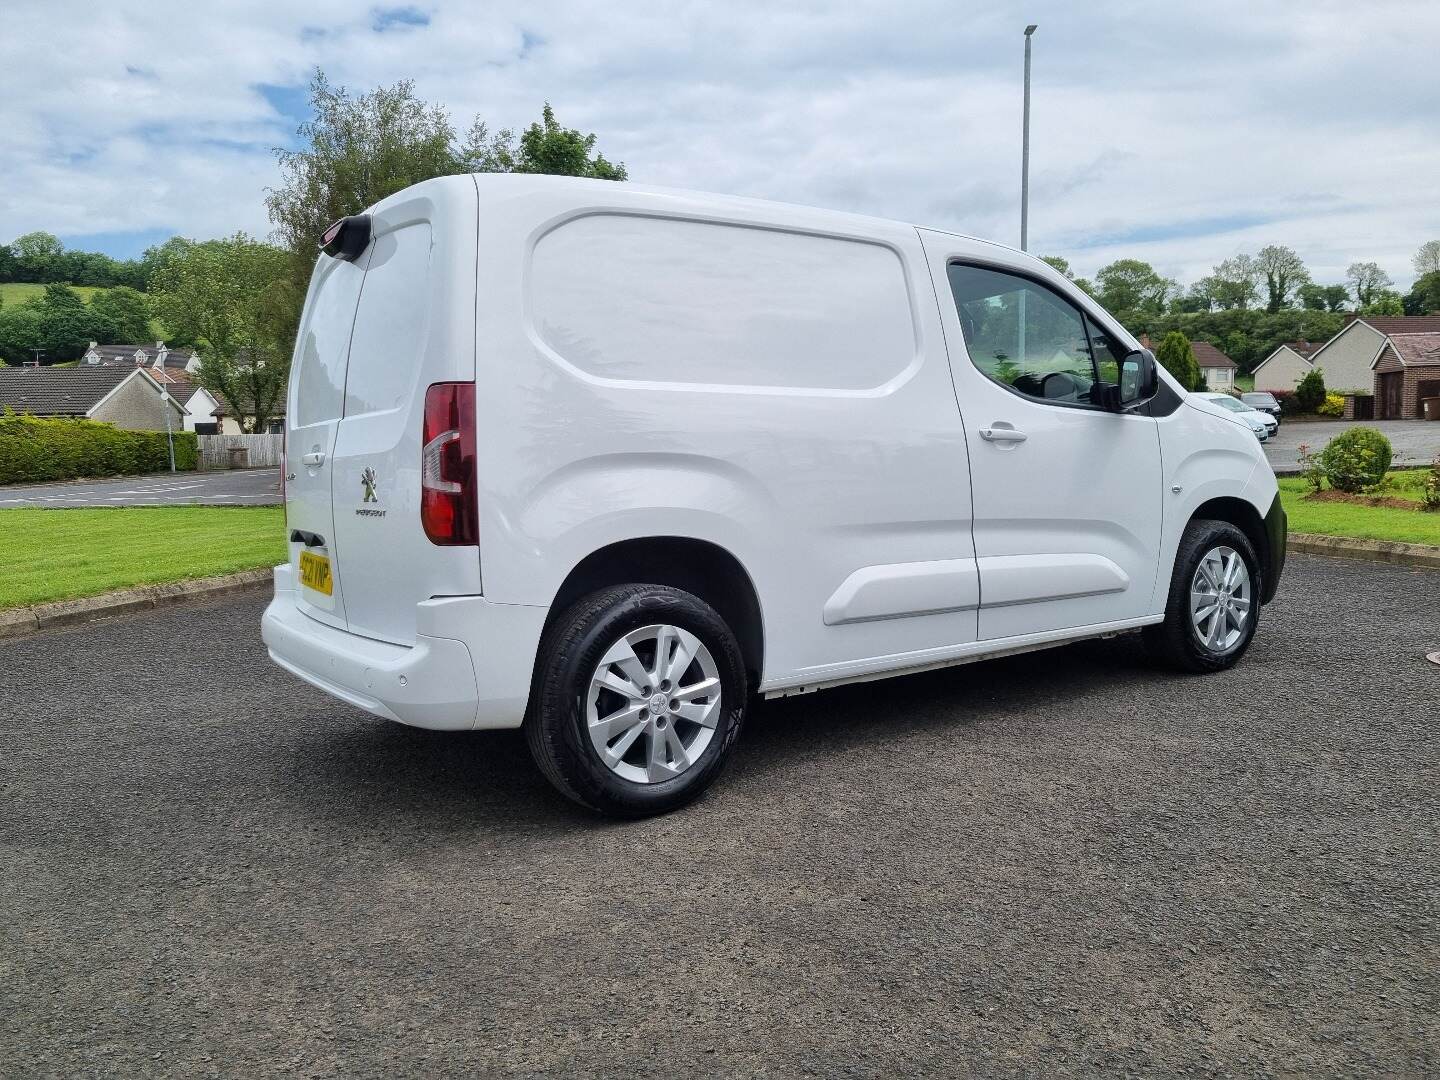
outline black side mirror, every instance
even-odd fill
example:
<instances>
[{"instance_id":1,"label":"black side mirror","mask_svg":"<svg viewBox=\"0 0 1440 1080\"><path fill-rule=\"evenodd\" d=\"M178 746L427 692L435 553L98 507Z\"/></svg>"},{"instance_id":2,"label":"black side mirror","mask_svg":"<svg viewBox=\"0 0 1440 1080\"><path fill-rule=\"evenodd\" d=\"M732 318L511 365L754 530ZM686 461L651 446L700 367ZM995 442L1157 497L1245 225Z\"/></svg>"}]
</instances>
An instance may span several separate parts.
<instances>
[{"instance_id":1,"label":"black side mirror","mask_svg":"<svg viewBox=\"0 0 1440 1080\"><path fill-rule=\"evenodd\" d=\"M1158 391L1158 377L1155 358L1151 350L1142 348L1127 354L1119 364L1119 380L1117 384L1097 384L1098 398L1097 404L1110 411L1121 412L1136 408L1150 401Z\"/></svg>"}]
</instances>

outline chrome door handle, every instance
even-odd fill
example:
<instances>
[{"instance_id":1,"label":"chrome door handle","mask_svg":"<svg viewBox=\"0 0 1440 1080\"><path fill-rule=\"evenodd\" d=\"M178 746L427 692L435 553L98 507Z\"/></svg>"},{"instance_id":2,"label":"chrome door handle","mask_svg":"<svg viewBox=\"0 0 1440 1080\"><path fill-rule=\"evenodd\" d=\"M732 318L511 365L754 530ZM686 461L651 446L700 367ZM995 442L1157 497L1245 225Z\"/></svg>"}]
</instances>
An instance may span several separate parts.
<instances>
[{"instance_id":1,"label":"chrome door handle","mask_svg":"<svg viewBox=\"0 0 1440 1080\"><path fill-rule=\"evenodd\" d=\"M312 452L304 454L301 459L304 464L311 467L318 467L324 464L326 454L322 451L317 450Z\"/></svg>"},{"instance_id":2,"label":"chrome door handle","mask_svg":"<svg viewBox=\"0 0 1440 1080\"><path fill-rule=\"evenodd\" d=\"M979 434L984 441L999 443L1019 443L1028 439L1025 434L1012 428L996 426L989 428L983 428L979 430Z\"/></svg>"}]
</instances>

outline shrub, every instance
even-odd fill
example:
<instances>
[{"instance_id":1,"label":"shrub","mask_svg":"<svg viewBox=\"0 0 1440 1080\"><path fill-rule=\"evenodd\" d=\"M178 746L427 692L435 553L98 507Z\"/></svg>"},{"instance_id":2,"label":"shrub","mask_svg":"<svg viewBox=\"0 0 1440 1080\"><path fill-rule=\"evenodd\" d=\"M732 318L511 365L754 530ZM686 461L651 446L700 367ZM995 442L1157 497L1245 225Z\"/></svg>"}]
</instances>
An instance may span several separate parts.
<instances>
[{"instance_id":1,"label":"shrub","mask_svg":"<svg viewBox=\"0 0 1440 1080\"><path fill-rule=\"evenodd\" d=\"M1294 393L1294 400L1298 411L1302 413L1314 413L1325 402L1326 392L1322 371L1313 367L1300 381Z\"/></svg>"},{"instance_id":2,"label":"shrub","mask_svg":"<svg viewBox=\"0 0 1440 1080\"><path fill-rule=\"evenodd\" d=\"M1204 379L1194 355L1190 340L1180 331L1170 331L1164 338L1155 352L1157 362L1173 375L1183 388L1189 391L1204 390Z\"/></svg>"},{"instance_id":3,"label":"shrub","mask_svg":"<svg viewBox=\"0 0 1440 1080\"><path fill-rule=\"evenodd\" d=\"M1317 493L1322 490L1324 478L1324 471L1320 461L1320 456L1312 452L1311 446L1306 443L1301 443L1298 448L1298 461L1301 467L1302 474L1313 492Z\"/></svg>"},{"instance_id":4,"label":"shrub","mask_svg":"<svg viewBox=\"0 0 1440 1080\"><path fill-rule=\"evenodd\" d=\"M1425 479L1422 495L1422 506L1425 510L1440 512L1440 454L1437 455Z\"/></svg>"},{"instance_id":5,"label":"shrub","mask_svg":"<svg viewBox=\"0 0 1440 1080\"><path fill-rule=\"evenodd\" d=\"M1374 428L1354 427L1333 438L1319 455L1321 466L1328 481L1335 490L1354 493L1378 485L1383 479L1392 461L1392 449L1389 440Z\"/></svg>"},{"instance_id":6,"label":"shrub","mask_svg":"<svg viewBox=\"0 0 1440 1080\"><path fill-rule=\"evenodd\" d=\"M123 431L106 424L84 419L43 419L7 412L0 415L0 484L42 482L65 479L160 471L169 469L167 434L162 431ZM175 462L177 469L194 470L198 459L197 439L193 432L174 432Z\"/></svg>"},{"instance_id":7,"label":"shrub","mask_svg":"<svg viewBox=\"0 0 1440 1080\"><path fill-rule=\"evenodd\" d=\"M1294 399L1294 390L1273 390L1268 392L1270 392L1275 398L1281 409L1282 415L1294 415L1297 409Z\"/></svg>"},{"instance_id":8,"label":"shrub","mask_svg":"<svg viewBox=\"0 0 1440 1080\"><path fill-rule=\"evenodd\" d=\"M1329 417L1342 417L1344 413L1344 407L1345 401L1344 396L1337 393L1327 392L1323 401L1316 410L1318 415Z\"/></svg>"}]
</instances>

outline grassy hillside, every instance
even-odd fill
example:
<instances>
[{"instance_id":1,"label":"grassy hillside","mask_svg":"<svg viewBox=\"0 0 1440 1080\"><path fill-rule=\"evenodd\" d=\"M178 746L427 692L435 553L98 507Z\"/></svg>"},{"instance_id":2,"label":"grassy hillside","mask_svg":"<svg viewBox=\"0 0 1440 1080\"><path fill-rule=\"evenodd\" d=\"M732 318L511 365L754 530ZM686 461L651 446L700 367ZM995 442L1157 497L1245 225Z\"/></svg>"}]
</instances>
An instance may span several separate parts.
<instances>
[{"instance_id":1,"label":"grassy hillside","mask_svg":"<svg viewBox=\"0 0 1440 1080\"><path fill-rule=\"evenodd\" d=\"M19 305L33 298L37 298L43 294L44 285L35 283L11 283L0 283L0 300L6 308ZM71 286L87 303L95 293L105 290L92 286Z\"/></svg>"}]
</instances>

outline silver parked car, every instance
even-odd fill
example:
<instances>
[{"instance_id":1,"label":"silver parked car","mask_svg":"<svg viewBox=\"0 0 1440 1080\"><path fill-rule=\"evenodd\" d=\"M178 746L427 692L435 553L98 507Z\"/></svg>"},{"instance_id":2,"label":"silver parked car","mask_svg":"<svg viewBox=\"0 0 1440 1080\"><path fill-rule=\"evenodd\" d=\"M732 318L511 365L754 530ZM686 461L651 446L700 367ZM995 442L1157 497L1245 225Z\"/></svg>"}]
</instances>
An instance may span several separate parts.
<instances>
[{"instance_id":1,"label":"silver parked car","mask_svg":"<svg viewBox=\"0 0 1440 1080\"><path fill-rule=\"evenodd\" d=\"M1238 414L1240 419L1248 423L1256 433L1260 441L1264 442L1278 430L1278 420L1267 413L1257 410L1228 394L1211 392L1194 395L1213 402L1220 407Z\"/></svg>"}]
</instances>

